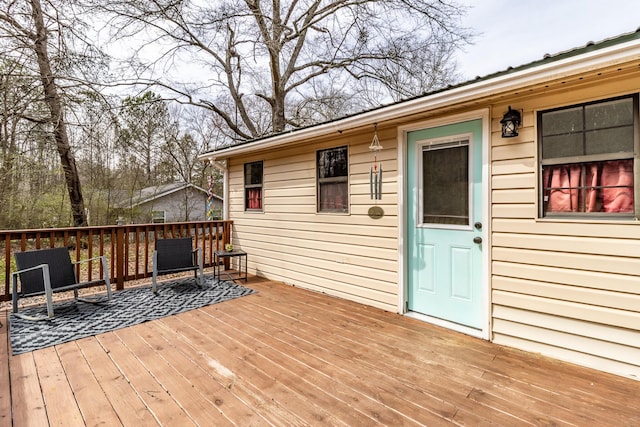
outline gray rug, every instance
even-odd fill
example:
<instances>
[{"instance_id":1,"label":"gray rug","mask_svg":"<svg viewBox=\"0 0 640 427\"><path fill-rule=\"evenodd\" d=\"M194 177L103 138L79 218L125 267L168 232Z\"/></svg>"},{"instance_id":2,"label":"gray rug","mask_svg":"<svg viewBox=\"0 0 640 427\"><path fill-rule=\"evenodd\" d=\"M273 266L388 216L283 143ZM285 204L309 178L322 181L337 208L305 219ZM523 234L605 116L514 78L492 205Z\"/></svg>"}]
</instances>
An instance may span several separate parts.
<instances>
[{"instance_id":1,"label":"gray rug","mask_svg":"<svg viewBox=\"0 0 640 427\"><path fill-rule=\"evenodd\" d=\"M10 336L12 352L15 355L126 327L251 294L254 290L226 281L216 281L210 276L205 276L205 285L202 289L196 286L194 277L161 283L158 287L158 295L154 295L150 287L134 288L114 292L111 299L98 304L70 301L54 303L55 319L42 321L28 321L10 314ZM46 306L37 306L23 309L19 312L30 315L46 315Z\"/></svg>"}]
</instances>

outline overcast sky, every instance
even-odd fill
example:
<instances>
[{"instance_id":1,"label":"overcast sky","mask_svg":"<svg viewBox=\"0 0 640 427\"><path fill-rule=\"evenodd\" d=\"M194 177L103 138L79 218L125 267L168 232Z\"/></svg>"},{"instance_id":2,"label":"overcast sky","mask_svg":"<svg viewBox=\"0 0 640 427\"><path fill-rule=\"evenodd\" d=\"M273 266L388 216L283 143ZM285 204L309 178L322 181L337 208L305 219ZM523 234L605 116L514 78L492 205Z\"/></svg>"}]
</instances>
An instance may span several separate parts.
<instances>
[{"instance_id":1,"label":"overcast sky","mask_svg":"<svg viewBox=\"0 0 640 427\"><path fill-rule=\"evenodd\" d=\"M458 55L458 69L464 80L467 80L504 70L510 66L519 66L542 58L546 53L553 54L584 46L590 41L597 42L625 33L632 32L640 27L640 0L459 0L464 4L471 6L462 24L478 33L474 45L468 47Z\"/></svg>"}]
</instances>

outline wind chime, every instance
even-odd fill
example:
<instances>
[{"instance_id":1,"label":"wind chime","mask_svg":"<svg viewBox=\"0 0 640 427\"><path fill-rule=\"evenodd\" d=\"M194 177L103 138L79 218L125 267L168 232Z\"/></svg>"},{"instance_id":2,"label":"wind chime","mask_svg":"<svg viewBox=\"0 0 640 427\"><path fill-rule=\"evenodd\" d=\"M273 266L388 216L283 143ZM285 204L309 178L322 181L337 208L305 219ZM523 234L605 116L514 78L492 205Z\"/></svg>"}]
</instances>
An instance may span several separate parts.
<instances>
[{"instance_id":1,"label":"wind chime","mask_svg":"<svg viewBox=\"0 0 640 427\"><path fill-rule=\"evenodd\" d=\"M378 154L383 148L379 141L377 133L377 122L374 126L374 134L372 142L368 149L374 154L373 163L370 168L370 196L372 200L381 200L382 194L382 165L378 163L377 156Z\"/></svg>"},{"instance_id":2,"label":"wind chime","mask_svg":"<svg viewBox=\"0 0 640 427\"><path fill-rule=\"evenodd\" d=\"M208 182L207 196L206 207L206 214L207 220L214 220L215 216L213 200L214 193L213 192L213 188L214 180L212 175L209 175L207 180Z\"/></svg>"}]
</instances>

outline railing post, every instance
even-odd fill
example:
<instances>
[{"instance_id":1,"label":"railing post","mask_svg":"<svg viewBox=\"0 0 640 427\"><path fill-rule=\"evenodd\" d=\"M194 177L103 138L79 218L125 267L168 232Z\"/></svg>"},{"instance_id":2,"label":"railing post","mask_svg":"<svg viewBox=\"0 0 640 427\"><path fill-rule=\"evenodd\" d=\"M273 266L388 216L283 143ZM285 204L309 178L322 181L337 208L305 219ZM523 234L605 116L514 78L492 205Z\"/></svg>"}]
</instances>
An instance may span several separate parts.
<instances>
[{"instance_id":1,"label":"railing post","mask_svg":"<svg viewBox=\"0 0 640 427\"><path fill-rule=\"evenodd\" d=\"M116 290L124 290L125 268L124 262L125 244L125 228L119 220L117 224L118 225L116 233L116 269L115 273L116 283Z\"/></svg>"},{"instance_id":2,"label":"railing post","mask_svg":"<svg viewBox=\"0 0 640 427\"><path fill-rule=\"evenodd\" d=\"M229 222L225 222L223 228L223 239L222 248L220 248L220 251L224 249L227 243L231 243L231 227ZM225 270L230 268L230 259L229 257L225 257L223 258L224 266Z\"/></svg>"},{"instance_id":3,"label":"railing post","mask_svg":"<svg viewBox=\"0 0 640 427\"><path fill-rule=\"evenodd\" d=\"M7 233L5 237L5 290L4 294L1 299L3 301L7 301L12 298L10 298L10 288L11 266L11 257L12 253L11 240L11 234Z\"/></svg>"}]
</instances>

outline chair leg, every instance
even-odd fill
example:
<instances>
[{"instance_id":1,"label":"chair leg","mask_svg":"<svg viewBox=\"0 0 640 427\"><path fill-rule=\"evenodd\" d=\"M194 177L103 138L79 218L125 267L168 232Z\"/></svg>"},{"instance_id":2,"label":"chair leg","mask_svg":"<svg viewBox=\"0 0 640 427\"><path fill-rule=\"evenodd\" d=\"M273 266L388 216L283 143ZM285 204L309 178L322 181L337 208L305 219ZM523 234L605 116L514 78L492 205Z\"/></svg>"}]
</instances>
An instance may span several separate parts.
<instances>
[{"instance_id":1,"label":"chair leg","mask_svg":"<svg viewBox=\"0 0 640 427\"><path fill-rule=\"evenodd\" d=\"M18 313L18 294L17 290L18 274L13 272L12 277L12 295L13 313Z\"/></svg>"},{"instance_id":2,"label":"chair leg","mask_svg":"<svg viewBox=\"0 0 640 427\"><path fill-rule=\"evenodd\" d=\"M108 266L108 264L105 256L101 256L101 259L103 267L105 284L106 284L107 298L111 300L112 293L111 289L110 276Z\"/></svg>"},{"instance_id":3,"label":"chair leg","mask_svg":"<svg viewBox=\"0 0 640 427\"><path fill-rule=\"evenodd\" d=\"M202 251L198 249L198 260L199 280L199 285L200 287L204 287L204 283L203 264L203 260Z\"/></svg>"},{"instance_id":4,"label":"chair leg","mask_svg":"<svg viewBox=\"0 0 640 427\"><path fill-rule=\"evenodd\" d=\"M43 270L45 291L47 303L47 314L50 319L54 318L53 303L53 292L51 286L49 268L46 264ZM77 297L77 291L76 294Z\"/></svg>"},{"instance_id":5,"label":"chair leg","mask_svg":"<svg viewBox=\"0 0 640 427\"><path fill-rule=\"evenodd\" d=\"M157 249L153 254L153 263L152 284L152 290L154 294L157 294L157 276L158 272L157 261Z\"/></svg>"},{"instance_id":6,"label":"chair leg","mask_svg":"<svg viewBox=\"0 0 640 427\"><path fill-rule=\"evenodd\" d=\"M203 271L201 267L199 267L196 273L196 280L199 287L204 287L204 280Z\"/></svg>"},{"instance_id":7,"label":"chair leg","mask_svg":"<svg viewBox=\"0 0 640 427\"><path fill-rule=\"evenodd\" d=\"M51 294L46 292L47 300L47 316L31 316L23 314L18 312L18 296L17 287L18 277L18 273L13 273L12 295L13 313L16 316L25 320L32 321L50 320L53 316L52 298ZM48 290L51 291L49 276L48 271L48 266L42 266L43 270L43 277L45 280L45 291L47 290L47 284L48 286Z\"/></svg>"},{"instance_id":8,"label":"chair leg","mask_svg":"<svg viewBox=\"0 0 640 427\"><path fill-rule=\"evenodd\" d=\"M107 296L107 300L111 299L112 294L110 281L110 277L107 262L105 256L100 256L103 268L104 275L103 279L105 282ZM104 301L104 297L90 297L78 298L76 297L77 300L80 301L93 304L100 303Z\"/></svg>"}]
</instances>

